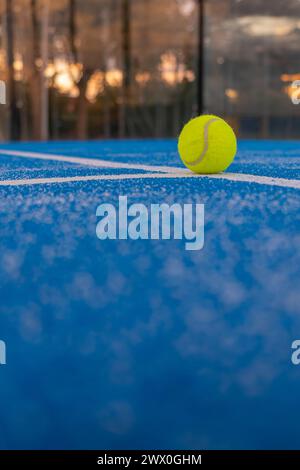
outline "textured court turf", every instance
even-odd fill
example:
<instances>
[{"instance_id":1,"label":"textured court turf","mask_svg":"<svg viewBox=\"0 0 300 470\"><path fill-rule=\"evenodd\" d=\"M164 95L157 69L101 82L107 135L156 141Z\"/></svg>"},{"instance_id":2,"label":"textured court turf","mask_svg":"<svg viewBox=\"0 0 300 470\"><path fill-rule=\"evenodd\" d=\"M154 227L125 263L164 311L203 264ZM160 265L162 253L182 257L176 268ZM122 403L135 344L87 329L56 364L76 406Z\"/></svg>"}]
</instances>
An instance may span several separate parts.
<instances>
[{"instance_id":1,"label":"textured court turf","mask_svg":"<svg viewBox=\"0 0 300 470\"><path fill-rule=\"evenodd\" d=\"M300 194L300 144L291 142L241 142L237 159L230 169L232 179L160 177L133 179L122 179L123 175L151 173L151 169L129 168L133 165L181 167L174 141L140 141L135 142L69 143L1 145L0 182L46 178L51 179L51 184L37 181L35 185L0 185L0 300L0 338L7 344L7 365L0 367L0 448L153 448L298 448L300 369L291 363L291 342L300 338ZM99 241L96 236L96 207L105 201L117 205L119 195L127 195L129 203L205 203L205 246L201 252L186 252L183 241ZM69 162L34 158L34 153L105 160L117 163L112 169ZM55 179L90 175L118 175L120 179L89 181L55 181ZM236 173L267 177L268 185L235 180ZM4 154L11 151L32 153L28 157ZM281 178L281 185L272 184L272 178ZM119 162L129 164L128 168L120 168ZM285 188L285 182L295 182Z\"/></svg>"}]
</instances>

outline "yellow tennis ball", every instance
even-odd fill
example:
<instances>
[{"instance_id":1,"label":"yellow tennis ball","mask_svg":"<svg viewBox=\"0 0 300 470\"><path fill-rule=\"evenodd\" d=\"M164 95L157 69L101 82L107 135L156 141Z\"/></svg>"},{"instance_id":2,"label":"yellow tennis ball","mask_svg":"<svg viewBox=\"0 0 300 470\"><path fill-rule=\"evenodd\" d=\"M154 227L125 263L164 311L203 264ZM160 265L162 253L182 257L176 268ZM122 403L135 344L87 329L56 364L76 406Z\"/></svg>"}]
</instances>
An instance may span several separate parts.
<instances>
[{"instance_id":1,"label":"yellow tennis ball","mask_svg":"<svg viewBox=\"0 0 300 470\"><path fill-rule=\"evenodd\" d=\"M198 174L208 174L219 173L226 170L233 161L237 151L237 140L233 129L222 119L213 115L202 115L191 120L185 125L179 137L178 150L181 158L186 167Z\"/></svg>"}]
</instances>

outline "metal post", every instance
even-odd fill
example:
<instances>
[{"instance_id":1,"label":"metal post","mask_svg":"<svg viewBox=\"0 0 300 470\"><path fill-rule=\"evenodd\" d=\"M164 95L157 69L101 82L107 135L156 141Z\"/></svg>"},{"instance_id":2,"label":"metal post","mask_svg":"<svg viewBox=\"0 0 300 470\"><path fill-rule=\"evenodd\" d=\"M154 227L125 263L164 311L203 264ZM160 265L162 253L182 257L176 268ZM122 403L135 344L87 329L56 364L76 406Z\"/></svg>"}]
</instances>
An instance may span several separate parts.
<instances>
[{"instance_id":1,"label":"metal post","mask_svg":"<svg viewBox=\"0 0 300 470\"><path fill-rule=\"evenodd\" d=\"M198 0L198 15L199 19L198 24L198 60L197 75L198 73L197 82L197 111L199 115L204 113L204 55L205 49L204 44L205 36L204 32L205 18L205 0Z\"/></svg>"}]
</instances>

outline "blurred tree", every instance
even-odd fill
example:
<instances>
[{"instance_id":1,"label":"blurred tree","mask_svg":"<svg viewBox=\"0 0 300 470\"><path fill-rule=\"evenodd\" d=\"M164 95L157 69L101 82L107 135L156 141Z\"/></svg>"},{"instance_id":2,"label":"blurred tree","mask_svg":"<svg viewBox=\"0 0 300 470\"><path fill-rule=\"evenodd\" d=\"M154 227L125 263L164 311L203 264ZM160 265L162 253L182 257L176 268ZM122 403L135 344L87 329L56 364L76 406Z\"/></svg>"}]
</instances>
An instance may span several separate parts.
<instances>
[{"instance_id":1,"label":"blurred tree","mask_svg":"<svg viewBox=\"0 0 300 470\"><path fill-rule=\"evenodd\" d=\"M121 95L119 115L119 137L126 137L126 108L128 108L130 104L131 71L131 41L130 26L131 22L130 7L130 0L122 0L121 15L121 26L122 30L121 43L122 56L123 68L122 91Z\"/></svg>"},{"instance_id":2,"label":"blurred tree","mask_svg":"<svg viewBox=\"0 0 300 470\"><path fill-rule=\"evenodd\" d=\"M41 77L40 83L41 87L41 140L48 140L49 134L49 98L48 81L46 75L47 68L49 59L49 0L44 0L42 5L41 20L41 56L42 66L40 71Z\"/></svg>"},{"instance_id":3,"label":"blurred tree","mask_svg":"<svg viewBox=\"0 0 300 470\"><path fill-rule=\"evenodd\" d=\"M38 14L37 7L37 0L30 0L30 10L32 41L31 54L30 58L31 62L30 70L31 76L29 80L32 121L32 128L33 138L36 140L41 140L42 136L41 119L41 76L40 72L41 62L40 43Z\"/></svg>"},{"instance_id":4,"label":"blurred tree","mask_svg":"<svg viewBox=\"0 0 300 470\"><path fill-rule=\"evenodd\" d=\"M94 72L94 68L87 63L83 61L81 63L81 74L79 80L77 81L77 85L79 93L77 101L77 139L87 139L88 135L88 103L86 95L89 80ZM77 45L78 44L77 21L77 7L76 0L69 0L69 19L70 17L69 26L70 42L73 59L73 64L79 64L79 53Z\"/></svg>"},{"instance_id":5,"label":"blurred tree","mask_svg":"<svg viewBox=\"0 0 300 470\"><path fill-rule=\"evenodd\" d=\"M8 131L9 139L14 140L19 139L20 131L20 118L19 111L17 107L16 91L16 87L14 75L14 29L13 24L14 20L13 15L14 0L6 0L5 4L6 20L7 42L7 88L8 92L9 114L9 118Z\"/></svg>"}]
</instances>

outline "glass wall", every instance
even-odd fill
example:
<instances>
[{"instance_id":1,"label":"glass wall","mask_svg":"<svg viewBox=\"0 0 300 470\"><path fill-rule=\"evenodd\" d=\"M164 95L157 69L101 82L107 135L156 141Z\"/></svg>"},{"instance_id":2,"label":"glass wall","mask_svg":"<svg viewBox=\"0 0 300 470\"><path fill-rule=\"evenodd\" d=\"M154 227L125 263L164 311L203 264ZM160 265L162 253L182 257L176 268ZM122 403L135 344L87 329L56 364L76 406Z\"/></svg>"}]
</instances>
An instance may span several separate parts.
<instances>
[{"instance_id":1,"label":"glass wall","mask_svg":"<svg viewBox=\"0 0 300 470\"><path fill-rule=\"evenodd\" d=\"M293 82L300 79L300 0L172 0L0 0L0 77L7 85L7 106L0 105L0 140L113 138L122 137L167 137L176 136L183 123L197 113L197 96L204 94L204 111L223 116L233 124L241 138L298 138L300 129L300 106L292 103ZM200 2L204 2L204 43L199 26ZM199 69L199 54L204 44L204 70ZM202 81L199 77L204 79L204 90L198 90Z\"/></svg>"},{"instance_id":2,"label":"glass wall","mask_svg":"<svg viewBox=\"0 0 300 470\"><path fill-rule=\"evenodd\" d=\"M252 138L300 138L300 105L293 104L292 97L295 92L292 86L295 80L300 80L300 2L296 0L230 0L226 1L208 0L206 11L206 41L205 94L206 110L227 117L233 124L241 137Z\"/></svg>"},{"instance_id":3,"label":"glass wall","mask_svg":"<svg viewBox=\"0 0 300 470\"><path fill-rule=\"evenodd\" d=\"M188 119L195 106L195 96L197 92L195 66L197 59L196 47L197 39L197 5L193 0L47 0L1 0L1 32L0 79L7 81L9 107L1 109L1 138L28 139L55 139L166 136L176 135L183 120ZM8 73L13 67L13 74Z\"/></svg>"}]
</instances>

